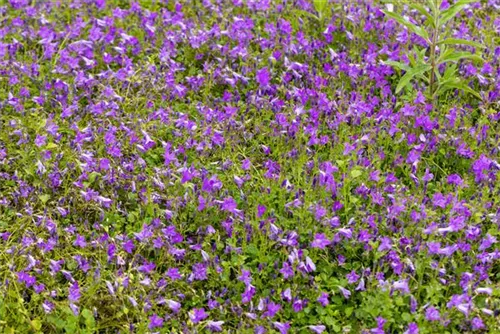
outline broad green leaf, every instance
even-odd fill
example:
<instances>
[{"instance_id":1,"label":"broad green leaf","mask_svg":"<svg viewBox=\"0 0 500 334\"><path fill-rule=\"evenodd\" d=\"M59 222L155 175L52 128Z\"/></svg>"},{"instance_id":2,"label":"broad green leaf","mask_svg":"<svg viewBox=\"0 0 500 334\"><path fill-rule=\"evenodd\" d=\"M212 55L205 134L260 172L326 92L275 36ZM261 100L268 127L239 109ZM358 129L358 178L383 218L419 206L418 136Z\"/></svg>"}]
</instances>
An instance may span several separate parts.
<instances>
[{"instance_id":1,"label":"broad green leaf","mask_svg":"<svg viewBox=\"0 0 500 334\"><path fill-rule=\"evenodd\" d=\"M351 177L356 178L362 175L362 171L358 169L353 169L355 170L352 170L350 174L351 174Z\"/></svg>"},{"instance_id":2,"label":"broad green leaf","mask_svg":"<svg viewBox=\"0 0 500 334\"><path fill-rule=\"evenodd\" d=\"M32 321L31 319L31 324L34 330L35 329L37 331L41 330L42 326L42 322L38 319L33 319Z\"/></svg>"},{"instance_id":3,"label":"broad green leaf","mask_svg":"<svg viewBox=\"0 0 500 334\"><path fill-rule=\"evenodd\" d=\"M323 12L325 9L327 4L327 0L315 0L313 1L315 10L319 13L323 13Z\"/></svg>"},{"instance_id":4,"label":"broad green leaf","mask_svg":"<svg viewBox=\"0 0 500 334\"><path fill-rule=\"evenodd\" d=\"M412 78L416 76L424 73L430 69L432 69L430 65L424 64L426 65L420 65L406 72L399 82L396 88L396 93L399 93L402 89L404 87L410 82Z\"/></svg>"},{"instance_id":5,"label":"broad green leaf","mask_svg":"<svg viewBox=\"0 0 500 334\"><path fill-rule=\"evenodd\" d=\"M399 69L407 71L411 69L411 67L401 62L394 61L388 60L387 61L383 61L384 64L393 66L394 67L399 68Z\"/></svg>"},{"instance_id":6,"label":"broad green leaf","mask_svg":"<svg viewBox=\"0 0 500 334\"><path fill-rule=\"evenodd\" d=\"M423 29L422 28L417 26L406 19L400 15L396 13L387 11L388 10L383 10L384 14L392 19L405 26L412 32L429 41L429 36L427 32Z\"/></svg>"},{"instance_id":7,"label":"broad green leaf","mask_svg":"<svg viewBox=\"0 0 500 334\"><path fill-rule=\"evenodd\" d=\"M459 1L441 13L439 20L439 26L441 26L445 24L454 17L468 4L473 3L479 1L477 0L459 0Z\"/></svg>"},{"instance_id":8,"label":"broad green leaf","mask_svg":"<svg viewBox=\"0 0 500 334\"><path fill-rule=\"evenodd\" d=\"M458 89L473 95L477 97L478 99L482 99L479 93L475 91L471 88L465 83L457 78L454 78L442 83L435 94L439 95L451 89Z\"/></svg>"},{"instance_id":9,"label":"broad green leaf","mask_svg":"<svg viewBox=\"0 0 500 334\"><path fill-rule=\"evenodd\" d=\"M50 199L50 195L48 194L42 194L44 195L39 195L39 199L41 200L43 204L46 204L49 199Z\"/></svg>"},{"instance_id":10,"label":"broad green leaf","mask_svg":"<svg viewBox=\"0 0 500 334\"><path fill-rule=\"evenodd\" d=\"M479 48L484 48L486 47L481 44L473 41L463 39L455 38L448 38L438 42L438 44L455 45L460 44L473 46Z\"/></svg>"},{"instance_id":11,"label":"broad green leaf","mask_svg":"<svg viewBox=\"0 0 500 334\"><path fill-rule=\"evenodd\" d=\"M54 149L58 147L58 145L52 142L51 142L47 144L46 149L49 150Z\"/></svg>"},{"instance_id":12,"label":"broad green leaf","mask_svg":"<svg viewBox=\"0 0 500 334\"><path fill-rule=\"evenodd\" d=\"M440 56L437 62L439 64L440 64L452 61L458 61L464 59L469 59L474 60L479 62L483 62L484 61L480 56L473 54L469 52L455 52L451 53L449 52L445 55Z\"/></svg>"}]
</instances>

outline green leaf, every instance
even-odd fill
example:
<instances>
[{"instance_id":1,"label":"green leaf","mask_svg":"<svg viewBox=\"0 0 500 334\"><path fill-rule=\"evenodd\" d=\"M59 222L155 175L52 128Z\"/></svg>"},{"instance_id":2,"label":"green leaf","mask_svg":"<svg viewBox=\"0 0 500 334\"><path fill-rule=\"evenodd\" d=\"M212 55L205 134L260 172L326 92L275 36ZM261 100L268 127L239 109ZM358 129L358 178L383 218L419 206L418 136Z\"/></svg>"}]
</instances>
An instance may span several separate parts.
<instances>
[{"instance_id":1,"label":"green leaf","mask_svg":"<svg viewBox=\"0 0 500 334\"><path fill-rule=\"evenodd\" d=\"M407 71L411 69L411 67L401 62L394 61L388 60L387 61L383 61L383 64L390 65L394 67L398 68L402 70Z\"/></svg>"},{"instance_id":2,"label":"green leaf","mask_svg":"<svg viewBox=\"0 0 500 334\"><path fill-rule=\"evenodd\" d=\"M414 3L409 3L408 6L416 10L426 17L428 24L434 27L435 25L435 23L431 13L428 12L425 7L420 4Z\"/></svg>"},{"instance_id":3,"label":"green leaf","mask_svg":"<svg viewBox=\"0 0 500 334\"><path fill-rule=\"evenodd\" d=\"M323 12L325 9L327 4L327 0L315 0L313 1L315 10L319 13L323 13Z\"/></svg>"},{"instance_id":4,"label":"green leaf","mask_svg":"<svg viewBox=\"0 0 500 334\"><path fill-rule=\"evenodd\" d=\"M430 69L431 69L431 65L423 64L411 69L411 70L407 71L403 77L400 80L396 88L396 93L399 93L402 89L404 87L410 82L412 78L418 75L422 74Z\"/></svg>"},{"instance_id":5,"label":"green leaf","mask_svg":"<svg viewBox=\"0 0 500 334\"><path fill-rule=\"evenodd\" d=\"M50 195L48 194L42 194L44 195L39 195L39 199L41 200L43 204L46 204L49 199L50 199Z\"/></svg>"},{"instance_id":6,"label":"green leaf","mask_svg":"<svg viewBox=\"0 0 500 334\"><path fill-rule=\"evenodd\" d=\"M447 80L452 79L457 70L457 66L456 64L452 64L452 65L447 67L445 71L443 76L443 80Z\"/></svg>"},{"instance_id":7,"label":"green leaf","mask_svg":"<svg viewBox=\"0 0 500 334\"><path fill-rule=\"evenodd\" d=\"M484 48L486 47L481 44L473 41L463 39L455 38L448 38L438 42L438 44L456 45L459 44L468 45L479 48Z\"/></svg>"},{"instance_id":8,"label":"green leaf","mask_svg":"<svg viewBox=\"0 0 500 334\"><path fill-rule=\"evenodd\" d=\"M353 169L355 170L352 170L350 174L351 174L351 177L356 178L362 175L362 171L358 169Z\"/></svg>"},{"instance_id":9,"label":"green leaf","mask_svg":"<svg viewBox=\"0 0 500 334\"><path fill-rule=\"evenodd\" d=\"M308 16L314 19L319 21L320 19L320 18L312 13L309 12L304 10L298 9L293 10L299 14L302 14L306 16Z\"/></svg>"},{"instance_id":10,"label":"green leaf","mask_svg":"<svg viewBox=\"0 0 500 334\"><path fill-rule=\"evenodd\" d=\"M473 54L469 52L452 52L455 50L451 49L450 48L447 53L440 56L437 62L439 64L440 64L452 61L458 61L464 59L469 59L474 60L479 62L483 62L484 60L478 55Z\"/></svg>"},{"instance_id":11,"label":"green leaf","mask_svg":"<svg viewBox=\"0 0 500 334\"><path fill-rule=\"evenodd\" d=\"M457 78L442 82L440 86L436 92L437 96L449 90L454 89L458 89L468 93L482 100L482 99L481 95L468 86L467 84Z\"/></svg>"},{"instance_id":12,"label":"green leaf","mask_svg":"<svg viewBox=\"0 0 500 334\"><path fill-rule=\"evenodd\" d=\"M89 181L90 183L94 183L97 177L100 176L100 173L93 171L95 172L92 172L89 176Z\"/></svg>"},{"instance_id":13,"label":"green leaf","mask_svg":"<svg viewBox=\"0 0 500 334\"><path fill-rule=\"evenodd\" d=\"M428 41L429 41L429 36L427 32L423 29L422 28L417 26L406 19L400 15L393 12L390 12L386 10L383 10L384 14L392 19L405 26L412 32L420 36Z\"/></svg>"},{"instance_id":14,"label":"green leaf","mask_svg":"<svg viewBox=\"0 0 500 334\"><path fill-rule=\"evenodd\" d=\"M352 313L354 309L352 308L354 307L348 307L345 309L345 313L348 318Z\"/></svg>"},{"instance_id":15,"label":"green leaf","mask_svg":"<svg viewBox=\"0 0 500 334\"><path fill-rule=\"evenodd\" d=\"M52 142L51 142L46 145L46 149L49 150L54 149L58 147L58 145Z\"/></svg>"},{"instance_id":16,"label":"green leaf","mask_svg":"<svg viewBox=\"0 0 500 334\"><path fill-rule=\"evenodd\" d=\"M33 319L32 321L31 319L31 324L34 330L35 329L37 331L41 330L42 326L42 322L38 319Z\"/></svg>"},{"instance_id":17,"label":"green leaf","mask_svg":"<svg viewBox=\"0 0 500 334\"><path fill-rule=\"evenodd\" d=\"M441 26L445 24L454 17L468 4L473 3L479 1L477 0L459 0L459 1L441 13L441 15L439 19L439 26Z\"/></svg>"},{"instance_id":18,"label":"green leaf","mask_svg":"<svg viewBox=\"0 0 500 334\"><path fill-rule=\"evenodd\" d=\"M436 5L435 0L427 0L427 4L428 4L430 8L432 13L434 13L438 10L438 6L437 8Z\"/></svg>"}]
</instances>

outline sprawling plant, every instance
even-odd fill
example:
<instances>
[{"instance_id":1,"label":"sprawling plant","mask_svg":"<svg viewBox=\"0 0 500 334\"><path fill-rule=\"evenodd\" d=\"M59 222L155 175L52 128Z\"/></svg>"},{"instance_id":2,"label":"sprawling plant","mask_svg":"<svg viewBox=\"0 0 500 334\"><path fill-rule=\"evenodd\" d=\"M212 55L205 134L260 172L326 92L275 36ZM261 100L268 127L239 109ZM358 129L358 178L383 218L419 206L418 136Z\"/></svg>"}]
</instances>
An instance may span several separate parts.
<instances>
[{"instance_id":1,"label":"sprawling plant","mask_svg":"<svg viewBox=\"0 0 500 334\"><path fill-rule=\"evenodd\" d=\"M290 334L294 333L413 334L499 333L500 287L500 108L500 13L498 0L481 1L466 9L467 1L408 3L410 14L421 13L417 21L386 10L381 0L59 0L0 0L0 334L195 333Z\"/></svg>"},{"instance_id":2,"label":"sprawling plant","mask_svg":"<svg viewBox=\"0 0 500 334\"><path fill-rule=\"evenodd\" d=\"M457 64L460 60L469 59L480 63L484 61L480 54L458 50L459 45L466 45L474 47L478 51L485 47L481 44L470 40L451 37L448 23L467 6L477 0L460 0L443 10L442 5L442 0L427 0L421 4L417 2L404 2L408 7L416 10L425 17L424 24L413 23L407 18L390 10L384 10L384 14L403 25L411 32L416 34L425 40L427 48L413 47L408 55L411 64L387 60L386 63L406 72L404 73L396 87L397 94L414 79L423 80L428 86L427 94L432 100L450 89L459 89L471 94L480 99L481 97L475 90L468 86L468 82L457 74Z\"/></svg>"}]
</instances>

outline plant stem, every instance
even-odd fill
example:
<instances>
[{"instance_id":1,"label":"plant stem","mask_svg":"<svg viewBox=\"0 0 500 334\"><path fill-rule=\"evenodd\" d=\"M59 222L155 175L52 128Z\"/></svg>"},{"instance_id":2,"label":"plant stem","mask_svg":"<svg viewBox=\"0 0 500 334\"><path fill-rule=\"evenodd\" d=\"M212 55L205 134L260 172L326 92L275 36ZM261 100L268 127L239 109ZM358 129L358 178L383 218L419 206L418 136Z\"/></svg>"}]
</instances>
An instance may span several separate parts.
<instances>
[{"instance_id":1,"label":"plant stem","mask_svg":"<svg viewBox=\"0 0 500 334\"><path fill-rule=\"evenodd\" d=\"M439 1L436 1L436 8L434 11L434 29L432 33L432 37L430 45L430 54L431 70L429 84L430 95L432 100L433 106L434 108L435 102L434 104L435 96L435 80L436 82L435 73L437 64L436 63L436 49L438 37L439 29Z\"/></svg>"}]
</instances>

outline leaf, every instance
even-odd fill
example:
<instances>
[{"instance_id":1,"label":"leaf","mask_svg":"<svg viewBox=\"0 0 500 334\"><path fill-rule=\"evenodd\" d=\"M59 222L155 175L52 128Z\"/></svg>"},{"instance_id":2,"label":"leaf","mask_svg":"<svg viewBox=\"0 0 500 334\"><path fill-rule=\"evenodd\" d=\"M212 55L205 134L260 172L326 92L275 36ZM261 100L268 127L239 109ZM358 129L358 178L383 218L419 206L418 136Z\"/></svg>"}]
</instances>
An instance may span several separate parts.
<instances>
[{"instance_id":1,"label":"leaf","mask_svg":"<svg viewBox=\"0 0 500 334\"><path fill-rule=\"evenodd\" d=\"M452 61L458 61L464 59L469 59L474 60L479 62L483 62L484 61L480 56L473 54L469 52L447 52L447 54L445 55L441 55L436 63L440 64ZM454 49L449 49L452 50Z\"/></svg>"},{"instance_id":2,"label":"leaf","mask_svg":"<svg viewBox=\"0 0 500 334\"><path fill-rule=\"evenodd\" d=\"M422 28L417 26L406 19L400 15L396 13L387 11L388 10L383 10L384 14L392 19L405 26L412 32L429 41L429 36L427 32L423 29Z\"/></svg>"},{"instance_id":3,"label":"leaf","mask_svg":"<svg viewBox=\"0 0 500 334\"><path fill-rule=\"evenodd\" d=\"M320 19L320 18L312 13L309 12L304 10L299 9L295 9L294 11L300 14L302 14L319 21Z\"/></svg>"},{"instance_id":4,"label":"leaf","mask_svg":"<svg viewBox=\"0 0 500 334\"><path fill-rule=\"evenodd\" d=\"M403 87L404 87L410 82L412 78L425 72L432 68L431 67L430 65L424 64L425 65L420 65L406 72L405 74L400 80L396 88L396 93L399 93Z\"/></svg>"},{"instance_id":5,"label":"leaf","mask_svg":"<svg viewBox=\"0 0 500 334\"><path fill-rule=\"evenodd\" d=\"M425 7L420 4L414 3L409 3L410 8L411 8L415 9L423 15L426 16L427 21L430 25L434 27L435 25L435 23L431 13L428 12Z\"/></svg>"},{"instance_id":6,"label":"leaf","mask_svg":"<svg viewBox=\"0 0 500 334\"><path fill-rule=\"evenodd\" d=\"M38 319L33 319L32 321L31 319L31 324L34 330L35 329L37 331L41 330L42 326L42 322Z\"/></svg>"},{"instance_id":7,"label":"leaf","mask_svg":"<svg viewBox=\"0 0 500 334\"><path fill-rule=\"evenodd\" d=\"M58 145L52 142L51 142L46 145L46 149L49 150L54 149L58 147Z\"/></svg>"},{"instance_id":8,"label":"leaf","mask_svg":"<svg viewBox=\"0 0 500 334\"><path fill-rule=\"evenodd\" d=\"M43 204L46 204L49 199L50 199L50 195L48 194L42 194L44 195L39 195L39 199L41 200Z\"/></svg>"},{"instance_id":9,"label":"leaf","mask_svg":"<svg viewBox=\"0 0 500 334\"><path fill-rule=\"evenodd\" d=\"M394 61L390 60L386 60L388 61L383 61L383 64L390 65L394 67L399 68L399 69L407 71L411 69L411 67L401 62Z\"/></svg>"},{"instance_id":10,"label":"leaf","mask_svg":"<svg viewBox=\"0 0 500 334\"><path fill-rule=\"evenodd\" d=\"M441 26L445 24L454 17L468 4L473 3L479 1L477 0L459 0L459 1L441 13L441 15L439 19L439 26Z\"/></svg>"},{"instance_id":11,"label":"leaf","mask_svg":"<svg viewBox=\"0 0 500 334\"><path fill-rule=\"evenodd\" d=\"M356 178L362 175L362 171L358 169L353 169L355 170L352 170L350 174L351 174L351 177Z\"/></svg>"},{"instance_id":12,"label":"leaf","mask_svg":"<svg viewBox=\"0 0 500 334\"><path fill-rule=\"evenodd\" d=\"M468 45L479 48L484 48L486 47L481 44L473 41L463 39L455 38L449 38L442 40L437 43L438 44L455 45L459 44Z\"/></svg>"},{"instance_id":13,"label":"leaf","mask_svg":"<svg viewBox=\"0 0 500 334\"><path fill-rule=\"evenodd\" d=\"M452 65L447 67L444 73L443 78L447 80L452 78L452 76L456 73L457 67L457 65L456 64L452 64Z\"/></svg>"},{"instance_id":14,"label":"leaf","mask_svg":"<svg viewBox=\"0 0 500 334\"><path fill-rule=\"evenodd\" d=\"M427 0L427 4L428 4L430 8L432 13L434 13L439 9L436 6L435 0Z\"/></svg>"},{"instance_id":15,"label":"leaf","mask_svg":"<svg viewBox=\"0 0 500 334\"><path fill-rule=\"evenodd\" d=\"M327 0L315 0L313 1L315 10L319 13L323 13L323 12L325 9L327 4Z\"/></svg>"},{"instance_id":16,"label":"leaf","mask_svg":"<svg viewBox=\"0 0 500 334\"><path fill-rule=\"evenodd\" d=\"M455 78L447 81L443 82L439 88L435 93L439 95L451 89L458 89L468 93L482 100L482 98L480 94L475 91L466 84L458 79L459 78Z\"/></svg>"}]
</instances>

